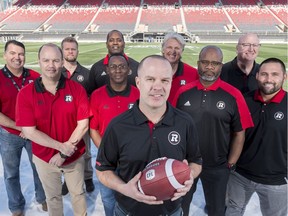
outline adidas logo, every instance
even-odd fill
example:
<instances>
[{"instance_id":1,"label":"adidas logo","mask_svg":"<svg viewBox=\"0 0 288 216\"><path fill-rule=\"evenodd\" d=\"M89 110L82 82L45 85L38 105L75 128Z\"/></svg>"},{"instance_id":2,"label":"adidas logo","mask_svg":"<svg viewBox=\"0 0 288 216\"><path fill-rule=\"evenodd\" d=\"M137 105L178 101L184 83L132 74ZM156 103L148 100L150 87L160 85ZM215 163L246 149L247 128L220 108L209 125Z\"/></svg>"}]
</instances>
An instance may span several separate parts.
<instances>
[{"instance_id":1,"label":"adidas logo","mask_svg":"<svg viewBox=\"0 0 288 216\"><path fill-rule=\"evenodd\" d=\"M190 101L188 101L183 105L186 106L191 106Z\"/></svg>"},{"instance_id":2,"label":"adidas logo","mask_svg":"<svg viewBox=\"0 0 288 216\"><path fill-rule=\"evenodd\" d=\"M105 71L103 71L101 75L102 76L106 76L107 75Z\"/></svg>"}]
</instances>

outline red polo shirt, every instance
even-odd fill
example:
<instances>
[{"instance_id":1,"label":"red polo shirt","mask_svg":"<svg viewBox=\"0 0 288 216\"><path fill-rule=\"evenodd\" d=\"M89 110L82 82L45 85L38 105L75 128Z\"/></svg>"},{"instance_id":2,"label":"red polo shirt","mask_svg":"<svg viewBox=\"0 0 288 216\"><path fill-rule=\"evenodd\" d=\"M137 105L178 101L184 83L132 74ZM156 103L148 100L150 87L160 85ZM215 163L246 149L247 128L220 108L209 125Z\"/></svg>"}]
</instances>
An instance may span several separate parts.
<instances>
[{"instance_id":1,"label":"red polo shirt","mask_svg":"<svg viewBox=\"0 0 288 216\"><path fill-rule=\"evenodd\" d=\"M15 86L10 78L9 78L7 73L10 73L11 77L16 83L21 90L22 86L22 82L24 86L32 82L41 75L37 72L32 70L24 68L24 73L19 77L14 76L8 69L6 66L4 68L0 70L0 112L2 113L14 121L15 121L15 115L16 99L18 94L18 90L16 86ZM16 130L0 125L3 128L9 132L13 134L18 135L20 134L20 131ZM23 76L26 72L24 83L23 82L24 77Z\"/></svg>"},{"instance_id":2,"label":"red polo shirt","mask_svg":"<svg viewBox=\"0 0 288 216\"><path fill-rule=\"evenodd\" d=\"M173 77L170 93L168 100L171 104L172 103L176 93L180 87L184 86L185 85L198 79L199 78L198 74L197 69L187 64L180 61L176 72Z\"/></svg>"},{"instance_id":3,"label":"red polo shirt","mask_svg":"<svg viewBox=\"0 0 288 216\"><path fill-rule=\"evenodd\" d=\"M85 119L90 117L89 108L89 101L85 90L79 83L67 79L62 75L59 81L56 94L54 95L47 91L45 89L41 81L41 77L36 80L34 84L31 84L21 90L18 94L16 108L16 124L19 126L36 126L36 128L54 139L62 143L68 141L71 135L77 126L77 121ZM32 141L32 151L34 155L47 162L58 152L57 150L40 145ZM85 151L85 145L83 139L77 144L78 150L73 155L65 160L64 165L72 162L79 158Z\"/></svg>"},{"instance_id":4,"label":"red polo shirt","mask_svg":"<svg viewBox=\"0 0 288 216\"><path fill-rule=\"evenodd\" d=\"M134 102L139 99L139 90L135 87L131 85L127 85L127 87L124 91L120 92L116 92L108 85L106 85L101 87L93 92L90 98L90 109L92 110L93 116L90 121L90 128L98 130L101 136L102 137L108 125L112 119L116 116L133 107Z\"/></svg>"}]
</instances>

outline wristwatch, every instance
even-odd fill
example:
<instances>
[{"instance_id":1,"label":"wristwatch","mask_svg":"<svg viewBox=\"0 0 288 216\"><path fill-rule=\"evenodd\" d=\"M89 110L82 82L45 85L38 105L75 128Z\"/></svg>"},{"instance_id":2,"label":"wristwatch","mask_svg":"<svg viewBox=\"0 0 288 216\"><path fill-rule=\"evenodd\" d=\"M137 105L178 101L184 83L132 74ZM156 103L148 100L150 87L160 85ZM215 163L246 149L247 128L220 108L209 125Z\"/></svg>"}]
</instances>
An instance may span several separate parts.
<instances>
[{"instance_id":1,"label":"wristwatch","mask_svg":"<svg viewBox=\"0 0 288 216\"><path fill-rule=\"evenodd\" d=\"M68 158L69 157L61 152L59 152L61 158L64 159Z\"/></svg>"},{"instance_id":2,"label":"wristwatch","mask_svg":"<svg viewBox=\"0 0 288 216\"><path fill-rule=\"evenodd\" d=\"M236 164L232 163L227 163L227 168L231 171L235 171L236 167Z\"/></svg>"}]
</instances>

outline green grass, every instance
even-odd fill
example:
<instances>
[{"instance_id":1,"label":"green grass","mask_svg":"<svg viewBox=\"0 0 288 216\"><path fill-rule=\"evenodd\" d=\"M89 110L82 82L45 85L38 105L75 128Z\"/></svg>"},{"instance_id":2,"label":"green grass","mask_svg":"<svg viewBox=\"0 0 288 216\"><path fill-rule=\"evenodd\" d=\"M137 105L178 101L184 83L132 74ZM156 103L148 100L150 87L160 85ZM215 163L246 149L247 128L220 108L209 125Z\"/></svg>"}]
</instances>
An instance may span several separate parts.
<instances>
[{"instance_id":1,"label":"green grass","mask_svg":"<svg viewBox=\"0 0 288 216\"><path fill-rule=\"evenodd\" d=\"M105 43L79 43L79 49L80 53L79 54L78 61L83 65L89 68L97 61L104 57L107 53L107 51ZM152 54L161 54L161 44L157 43L126 43L125 53L136 60L139 61L146 56ZM271 57L276 57L280 59L287 65L287 44L262 44L260 50L259 55L256 60L259 64L265 59ZM196 64L200 50L208 44L193 44L187 43L181 59L192 66L196 66ZM39 68L37 60L37 54L39 47L44 43L25 43L26 49L26 66L34 69L39 71ZM216 44L222 49L224 56L224 63L229 61L233 59L236 55L235 48L236 44L224 44ZM2 42L0 45L0 53L3 57L4 44ZM5 64L3 58L0 58L0 65L1 67ZM287 81L284 88L287 89Z\"/></svg>"}]
</instances>

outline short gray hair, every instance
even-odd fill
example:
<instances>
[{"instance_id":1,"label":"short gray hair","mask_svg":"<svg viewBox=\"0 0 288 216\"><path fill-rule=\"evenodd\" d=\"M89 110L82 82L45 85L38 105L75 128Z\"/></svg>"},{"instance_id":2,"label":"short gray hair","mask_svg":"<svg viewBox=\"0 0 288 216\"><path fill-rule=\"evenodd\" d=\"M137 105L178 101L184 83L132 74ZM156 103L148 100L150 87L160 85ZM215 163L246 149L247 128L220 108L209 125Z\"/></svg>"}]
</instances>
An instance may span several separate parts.
<instances>
[{"instance_id":1,"label":"short gray hair","mask_svg":"<svg viewBox=\"0 0 288 216\"><path fill-rule=\"evenodd\" d=\"M185 41L182 35L179 34L175 32L171 32L167 34L166 34L163 41L162 46L162 51L166 43L169 39L174 39L178 41L182 47L182 52L184 49L185 45Z\"/></svg>"}]
</instances>

